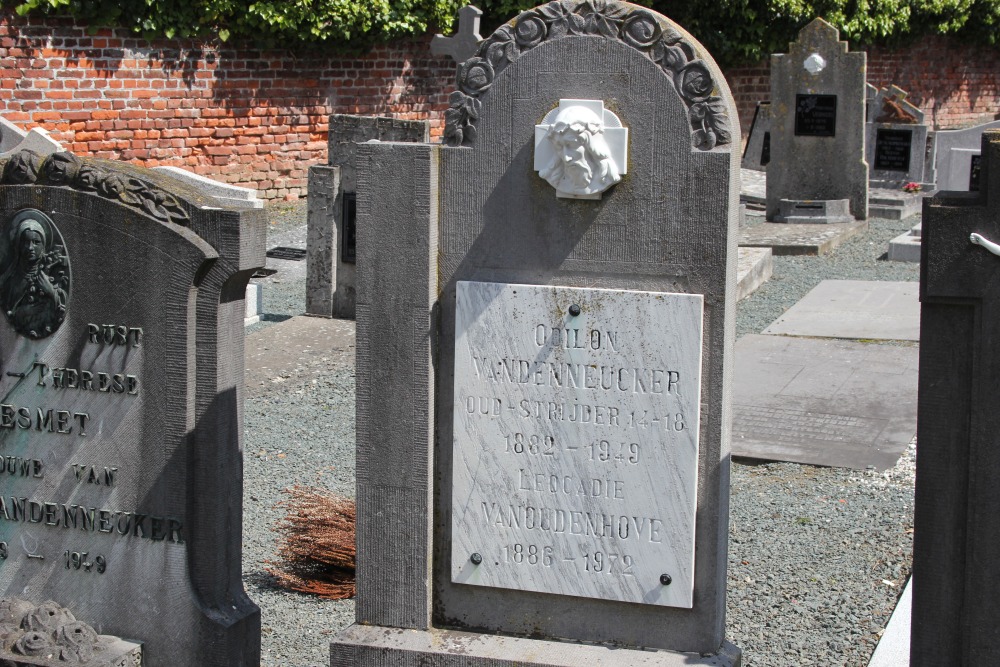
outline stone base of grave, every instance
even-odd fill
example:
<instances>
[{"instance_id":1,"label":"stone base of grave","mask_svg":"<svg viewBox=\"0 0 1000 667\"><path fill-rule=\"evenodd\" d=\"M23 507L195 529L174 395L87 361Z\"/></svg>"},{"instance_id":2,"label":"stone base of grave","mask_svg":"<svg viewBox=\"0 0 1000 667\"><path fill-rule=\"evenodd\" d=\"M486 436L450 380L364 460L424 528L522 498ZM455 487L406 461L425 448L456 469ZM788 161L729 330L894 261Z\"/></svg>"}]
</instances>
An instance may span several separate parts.
<instances>
[{"instance_id":1,"label":"stone base of grave","mask_svg":"<svg viewBox=\"0 0 1000 667\"><path fill-rule=\"evenodd\" d=\"M725 641L717 653L705 655L665 651L640 650L529 639L434 629L424 631L360 625L355 624L344 630L331 645L331 667L379 667L386 664L395 667L505 667L511 665L522 667L681 667L741 667L741 649Z\"/></svg>"},{"instance_id":2,"label":"stone base of grave","mask_svg":"<svg viewBox=\"0 0 1000 667\"><path fill-rule=\"evenodd\" d=\"M853 222L855 218L850 211L850 200L846 199L828 200L795 200L781 199L779 203L779 211L775 218L775 222L794 224L824 224Z\"/></svg>"},{"instance_id":3,"label":"stone base of grave","mask_svg":"<svg viewBox=\"0 0 1000 667\"><path fill-rule=\"evenodd\" d=\"M902 220L917 214L921 211L924 194L918 193L909 193L896 189L891 190L885 189L871 189L869 196L869 217L874 217L893 220Z\"/></svg>"},{"instance_id":4,"label":"stone base of grave","mask_svg":"<svg viewBox=\"0 0 1000 667\"><path fill-rule=\"evenodd\" d=\"M912 229L905 233L896 237L890 241L887 255L889 260L920 263L921 257L921 224L917 224Z\"/></svg>"},{"instance_id":5,"label":"stone base of grave","mask_svg":"<svg viewBox=\"0 0 1000 667\"><path fill-rule=\"evenodd\" d=\"M739 247L766 247L772 250L773 255L825 255L847 240L868 230L869 226L867 221L853 221L851 222L822 225L806 224L773 223L765 222L742 229L740 234Z\"/></svg>"},{"instance_id":6,"label":"stone base of grave","mask_svg":"<svg viewBox=\"0 0 1000 667\"><path fill-rule=\"evenodd\" d=\"M741 300L751 294L770 278L773 272L773 254L771 248L760 248L740 247L738 251L737 276L737 301Z\"/></svg>"},{"instance_id":7,"label":"stone base of grave","mask_svg":"<svg viewBox=\"0 0 1000 667\"><path fill-rule=\"evenodd\" d=\"M766 207L766 172L753 170L745 168L741 170L741 201L749 208L753 210L764 210Z\"/></svg>"}]
</instances>

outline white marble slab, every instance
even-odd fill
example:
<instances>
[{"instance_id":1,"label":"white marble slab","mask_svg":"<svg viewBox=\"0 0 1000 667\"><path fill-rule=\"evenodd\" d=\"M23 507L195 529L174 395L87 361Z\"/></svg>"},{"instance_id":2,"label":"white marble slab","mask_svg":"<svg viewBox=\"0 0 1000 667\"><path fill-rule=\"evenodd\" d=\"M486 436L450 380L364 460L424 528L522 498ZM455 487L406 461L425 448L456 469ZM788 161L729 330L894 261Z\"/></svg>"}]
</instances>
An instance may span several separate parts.
<instances>
[{"instance_id":1,"label":"white marble slab","mask_svg":"<svg viewBox=\"0 0 1000 667\"><path fill-rule=\"evenodd\" d=\"M457 283L452 512L452 580L457 583L686 608L692 607L702 344L703 298L697 295L470 282Z\"/></svg>"}]
</instances>

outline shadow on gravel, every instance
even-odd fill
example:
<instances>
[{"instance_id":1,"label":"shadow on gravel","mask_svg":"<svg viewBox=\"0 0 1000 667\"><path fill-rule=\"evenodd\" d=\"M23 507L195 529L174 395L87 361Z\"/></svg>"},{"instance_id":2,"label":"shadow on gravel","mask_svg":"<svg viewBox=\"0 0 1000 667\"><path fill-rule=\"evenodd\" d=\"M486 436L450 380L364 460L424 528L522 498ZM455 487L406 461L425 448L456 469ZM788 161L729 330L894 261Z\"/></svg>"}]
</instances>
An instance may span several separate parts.
<instances>
[{"instance_id":1,"label":"shadow on gravel","mask_svg":"<svg viewBox=\"0 0 1000 667\"><path fill-rule=\"evenodd\" d=\"M287 591L288 589L280 585L277 578L263 570L256 570L258 571L244 572L243 579L247 586L251 586L255 588L263 589Z\"/></svg>"}]
</instances>

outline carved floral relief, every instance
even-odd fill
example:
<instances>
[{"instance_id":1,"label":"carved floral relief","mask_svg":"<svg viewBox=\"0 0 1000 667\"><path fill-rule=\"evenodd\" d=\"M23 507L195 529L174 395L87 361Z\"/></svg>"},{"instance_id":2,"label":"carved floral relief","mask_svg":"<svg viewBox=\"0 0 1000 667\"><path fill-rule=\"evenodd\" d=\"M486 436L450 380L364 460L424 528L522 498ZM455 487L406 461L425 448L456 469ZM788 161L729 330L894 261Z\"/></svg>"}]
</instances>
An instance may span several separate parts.
<instances>
[{"instance_id":1,"label":"carved floral relief","mask_svg":"<svg viewBox=\"0 0 1000 667\"><path fill-rule=\"evenodd\" d=\"M732 142L732 131L725 106L709 68L698 56L693 45L676 30L645 9L613 0L557 0L523 13L481 43L476 55L461 64L457 78L457 90L451 95L446 116L445 140L452 146L470 145L475 142L481 109L479 97L491 87L496 76L525 52L545 42L573 35L591 35L620 41L641 52L660 67L672 80L687 108L691 125L693 146L705 151Z\"/></svg>"}]
</instances>

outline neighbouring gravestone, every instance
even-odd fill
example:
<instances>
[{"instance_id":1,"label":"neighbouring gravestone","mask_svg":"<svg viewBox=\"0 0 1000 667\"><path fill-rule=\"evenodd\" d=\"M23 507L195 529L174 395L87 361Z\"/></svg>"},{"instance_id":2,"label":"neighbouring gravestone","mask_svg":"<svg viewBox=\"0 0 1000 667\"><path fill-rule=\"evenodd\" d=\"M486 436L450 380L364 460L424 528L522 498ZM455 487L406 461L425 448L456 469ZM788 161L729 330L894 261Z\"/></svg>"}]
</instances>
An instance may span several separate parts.
<instances>
[{"instance_id":1,"label":"neighbouring gravestone","mask_svg":"<svg viewBox=\"0 0 1000 667\"><path fill-rule=\"evenodd\" d=\"M920 109L906 100L907 94L895 86L888 89L883 88L878 91L869 110L869 120L866 124L866 158L870 167L869 178L871 186L896 189L909 182L928 185L925 181L925 166L927 147L928 128L924 122L924 114Z\"/></svg>"},{"instance_id":2,"label":"neighbouring gravestone","mask_svg":"<svg viewBox=\"0 0 1000 667\"><path fill-rule=\"evenodd\" d=\"M243 331L245 285L263 259L266 219L262 210L233 210L165 174L61 152L46 156L24 150L4 161L0 178L0 461L0 598L20 597L37 606L53 599L100 632L143 643L143 664L151 666L197 665L240 666L259 664L259 610L244 594L241 578Z\"/></svg>"},{"instance_id":3,"label":"neighbouring gravestone","mask_svg":"<svg viewBox=\"0 0 1000 667\"><path fill-rule=\"evenodd\" d=\"M727 379L733 335L740 160L735 106L720 70L696 41L668 19L636 5L563 1L528 10L493 33L461 67L447 114L446 146L373 143L358 145L357 621L332 643L332 665L737 665L740 653L724 636L729 467Z\"/></svg>"},{"instance_id":4,"label":"neighbouring gravestone","mask_svg":"<svg viewBox=\"0 0 1000 667\"><path fill-rule=\"evenodd\" d=\"M937 189L952 191L974 191L978 189L981 160L981 140L985 131L1000 129L1000 120L963 129L939 131L935 133L934 157L933 161Z\"/></svg>"},{"instance_id":5,"label":"neighbouring gravestone","mask_svg":"<svg viewBox=\"0 0 1000 667\"><path fill-rule=\"evenodd\" d=\"M801 31L787 54L774 54L771 58L771 150L767 173L767 220L783 221L787 216L812 218L804 222L846 222L847 218L866 219L868 212L868 166L865 160L865 101L866 53L848 51L847 41L839 41L839 30L818 17ZM815 204L829 202L816 210L801 210L801 203Z\"/></svg>"},{"instance_id":6,"label":"neighbouring gravestone","mask_svg":"<svg viewBox=\"0 0 1000 667\"><path fill-rule=\"evenodd\" d=\"M382 117L366 117L346 115L332 115L329 120L328 166L314 166L309 169L307 223L306 312L311 315L354 319L356 304L356 162L357 144L372 140L391 142L428 142L430 124L426 121L411 121Z\"/></svg>"},{"instance_id":7,"label":"neighbouring gravestone","mask_svg":"<svg viewBox=\"0 0 1000 667\"><path fill-rule=\"evenodd\" d=\"M460 64L474 55L482 39L479 33L480 20L483 12L473 5L467 5L459 11L459 25L457 33L452 37L446 37L440 34L435 35L431 42L431 52L436 55L447 55Z\"/></svg>"},{"instance_id":8,"label":"neighbouring gravestone","mask_svg":"<svg viewBox=\"0 0 1000 667\"><path fill-rule=\"evenodd\" d=\"M771 158L771 129L770 102L758 102L755 111L741 163L742 168L765 172Z\"/></svg>"},{"instance_id":9,"label":"neighbouring gravestone","mask_svg":"<svg viewBox=\"0 0 1000 667\"><path fill-rule=\"evenodd\" d=\"M1000 465L1000 450L997 446L1000 418L995 401L1000 370L997 346L1000 264L1000 176L1000 130L985 131L980 149L983 160L979 192L941 192L924 202L920 294L922 310L918 407L919 412L914 524L913 603L910 662L915 667L962 667L997 663L1000 656L997 634L1000 627L1000 600L994 569L1000 560L1000 497L996 480Z\"/></svg>"}]
</instances>

